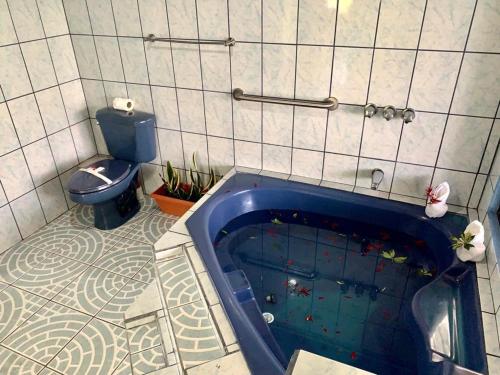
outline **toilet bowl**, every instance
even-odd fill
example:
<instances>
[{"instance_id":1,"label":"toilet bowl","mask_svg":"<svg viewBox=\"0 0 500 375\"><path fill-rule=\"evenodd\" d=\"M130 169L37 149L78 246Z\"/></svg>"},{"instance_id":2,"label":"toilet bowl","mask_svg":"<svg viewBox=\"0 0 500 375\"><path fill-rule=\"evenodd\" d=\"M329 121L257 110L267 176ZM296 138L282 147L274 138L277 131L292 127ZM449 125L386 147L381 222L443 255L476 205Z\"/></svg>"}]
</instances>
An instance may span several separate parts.
<instances>
[{"instance_id":1,"label":"toilet bowl","mask_svg":"<svg viewBox=\"0 0 500 375\"><path fill-rule=\"evenodd\" d=\"M139 211L140 207L137 197L136 190L139 185L138 174L140 163L151 161L156 157L155 124L155 118L153 114L138 111L130 112L117 111L111 108L106 108L96 111L96 118L101 128L109 153L115 158L101 160L79 170L72 175L67 185L70 199L77 203L94 206L94 226L100 229L113 229L120 226L130 219Z\"/></svg>"}]
</instances>

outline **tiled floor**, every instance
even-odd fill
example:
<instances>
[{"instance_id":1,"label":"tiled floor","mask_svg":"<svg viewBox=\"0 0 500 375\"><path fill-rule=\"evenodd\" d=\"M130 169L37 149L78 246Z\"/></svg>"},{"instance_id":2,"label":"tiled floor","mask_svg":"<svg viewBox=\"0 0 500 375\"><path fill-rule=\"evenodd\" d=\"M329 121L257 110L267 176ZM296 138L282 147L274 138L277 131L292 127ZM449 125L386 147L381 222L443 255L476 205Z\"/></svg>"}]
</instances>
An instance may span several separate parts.
<instances>
[{"instance_id":1,"label":"tiled floor","mask_svg":"<svg viewBox=\"0 0 500 375\"><path fill-rule=\"evenodd\" d=\"M138 327L136 331L125 331L122 315L130 305L154 279L153 252L152 244L175 223L176 217L164 215L156 209L153 202L148 199L142 205L141 211L128 223L117 229L105 232L93 228L92 210L88 207L77 206L24 241L0 255L0 375L38 374L47 375L114 374L127 375L132 374L130 362L134 361L134 375L164 366L165 361L159 341L157 329L154 325Z\"/></svg>"}]
</instances>

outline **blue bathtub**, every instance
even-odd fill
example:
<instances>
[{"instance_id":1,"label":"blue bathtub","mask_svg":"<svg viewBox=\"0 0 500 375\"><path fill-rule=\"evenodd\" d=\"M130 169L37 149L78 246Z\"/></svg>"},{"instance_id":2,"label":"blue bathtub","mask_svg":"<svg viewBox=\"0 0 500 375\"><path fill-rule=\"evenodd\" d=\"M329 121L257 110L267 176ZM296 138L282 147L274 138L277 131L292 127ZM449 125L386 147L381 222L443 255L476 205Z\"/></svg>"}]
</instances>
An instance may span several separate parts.
<instances>
[{"instance_id":1,"label":"blue bathtub","mask_svg":"<svg viewBox=\"0 0 500 375\"><path fill-rule=\"evenodd\" d=\"M287 362L262 315L245 275L231 264L221 264L215 253L213 243L217 234L232 220L240 216L254 211L270 209L282 210L293 209L354 220L363 223L376 223L381 226L426 240L433 252L439 275L416 293L411 303L411 331L417 348L418 374L486 373L487 368L475 266L459 262L450 246L450 237L463 231L467 223L466 217L450 213L441 219L430 219L424 216L422 207L311 185L245 173L237 173L227 180L187 221L187 227L207 267L234 328L242 350L253 374L285 374Z\"/></svg>"}]
</instances>

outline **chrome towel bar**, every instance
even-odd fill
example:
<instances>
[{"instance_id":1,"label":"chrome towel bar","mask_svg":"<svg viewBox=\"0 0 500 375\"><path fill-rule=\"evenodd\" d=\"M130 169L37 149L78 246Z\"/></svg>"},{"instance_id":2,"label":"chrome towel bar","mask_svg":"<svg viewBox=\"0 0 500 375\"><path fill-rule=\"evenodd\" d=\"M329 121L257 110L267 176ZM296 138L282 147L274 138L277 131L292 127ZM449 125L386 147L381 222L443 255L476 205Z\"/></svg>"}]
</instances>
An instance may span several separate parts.
<instances>
[{"instance_id":1,"label":"chrome towel bar","mask_svg":"<svg viewBox=\"0 0 500 375\"><path fill-rule=\"evenodd\" d=\"M211 40L189 39L171 38L167 38L157 37L153 34L149 34L147 37L143 37L144 41L154 42L158 41L159 42L166 42L186 44L206 44L215 45L234 46L236 42L235 39L230 37L224 40Z\"/></svg>"},{"instance_id":2,"label":"chrome towel bar","mask_svg":"<svg viewBox=\"0 0 500 375\"><path fill-rule=\"evenodd\" d=\"M239 88L233 89L233 99L238 100L269 103L284 105L293 105L305 107L317 108L321 108L330 110L334 110L338 108L338 100L334 97L329 97L322 101L312 100L294 99L274 97L253 95L245 94L243 90Z\"/></svg>"}]
</instances>

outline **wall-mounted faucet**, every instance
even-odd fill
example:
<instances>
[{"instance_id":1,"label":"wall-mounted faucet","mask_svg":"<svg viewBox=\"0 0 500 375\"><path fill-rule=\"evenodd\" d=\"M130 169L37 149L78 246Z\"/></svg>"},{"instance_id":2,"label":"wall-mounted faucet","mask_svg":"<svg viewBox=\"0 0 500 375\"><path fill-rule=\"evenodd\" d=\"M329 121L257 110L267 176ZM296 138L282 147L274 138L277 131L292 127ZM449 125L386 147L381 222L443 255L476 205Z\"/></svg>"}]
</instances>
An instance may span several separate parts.
<instances>
[{"instance_id":1,"label":"wall-mounted faucet","mask_svg":"<svg viewBox=\"0 0 500 375\"><path fill-rule=\"evenodd\" d=\"M378 109L376 105L372 103L369 103L364 106L364 116L368 118L371 118L377 113Z\"/></svg>"},{"instance_id":2,"label":"wall-mounted faucet","mask_svg":"<svg viewBox=\"0 0 500 375\"><path fill-rule=\"evenodd\" d=\"M384 177L384 172L380 169L377 168L372 170L371 179L371 189L373 190L377 190Z\"/></svg>"},{"instance_id":3,"label":"wall-mounted faucet","mask_svg":"<svg viewBox=\"0 0 500 375\"><path fill-rule=\"evenodd\" d=\"M412 122L415 118L415 110L414 110L411 108L407 108L403 110L402 115L403 119L405 124Z\"/></svg>"},{"instance_id":4,"label":"wall-mounted faucet","mask_svg":"<svg viewBox=\"0 0 500 375\"><path fill-rule=\"evenodd\" d=\"M383 108L383 117L388 121L392 119L396 116L397 112L397 110L394 106L390 105L387 106Z\"/></svg>"}]
</instances>

